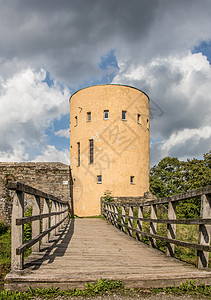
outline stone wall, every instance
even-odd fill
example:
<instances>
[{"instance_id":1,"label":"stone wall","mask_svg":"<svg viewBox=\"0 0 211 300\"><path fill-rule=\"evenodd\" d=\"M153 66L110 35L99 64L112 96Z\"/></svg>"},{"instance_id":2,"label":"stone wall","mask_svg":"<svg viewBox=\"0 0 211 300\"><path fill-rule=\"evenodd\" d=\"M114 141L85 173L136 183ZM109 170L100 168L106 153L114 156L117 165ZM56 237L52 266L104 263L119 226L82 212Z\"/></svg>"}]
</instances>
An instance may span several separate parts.
<instances>
[{"instance_id":1,"label":"stone wall","mask_svg":"<svg viewBox=\"0 0 211 300\"><path fill-rule=\"evenodd\" d=\"M27 162L23 163L4 163L0 162L0 221L4 221L5 223L10 224L11 218L12 202L13 192L9 191L6 187L6 183L9 181L17 181L33 186L33 187L58 197L66 201L70 201L70 171L69 166L62 163L48 163L44 162L38 163ZM26 199L25 204L26 207L31 204L32 196L28 196L24 198Z\"/></svg>"}]
</instances>

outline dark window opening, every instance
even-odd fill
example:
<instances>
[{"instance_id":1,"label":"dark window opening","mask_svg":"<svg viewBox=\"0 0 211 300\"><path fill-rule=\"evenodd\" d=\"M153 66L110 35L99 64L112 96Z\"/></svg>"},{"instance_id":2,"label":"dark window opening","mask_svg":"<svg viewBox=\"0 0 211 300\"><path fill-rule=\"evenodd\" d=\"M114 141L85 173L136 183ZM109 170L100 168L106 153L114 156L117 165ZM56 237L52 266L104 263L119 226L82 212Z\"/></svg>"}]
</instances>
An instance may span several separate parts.
<instances>
[{"instance_id":1,"label":"dark window opening","mask_svg":"<svg viewBox=\"0 0 211 300\"><path fill-rule=\"evenodd\" d=\"M104 120L108 120L109 118L109 110L104 110Z\"/></svg>"},{"instance_id":2,"label":"dark window opening","mask_svg":"<svg viewBox=\"0 0 211 300\"><path fill-rule=\"evenodd\" d=\"M78 147L78 166L80 166L80 142L77 143Z\"/></svg>"},{"instance_id":3,"label":"dark window opening","mask_svg":"<svg viewBox=\"0 0 211 300\"><path fill-rule=\"evenodd\" d=\"M137 114L137 123L140 124L141 124L141 115L139 114Z\"/></svg>"},{"instance_id":4,"label":"dark window opening","mask_svg":"<svg viewBox=\"0 0 211 300\"><path fill-rule=\"evenodd\" d=\"M130 184L134 184L134 176L130 176Z\"/></svg>"},{"instance_id":5,"label":"dark window opening","mask_svg":"<svg viewBox=\"0 0 211 300\"><path fill-rule=\"evenodd\" d=\"M90 139L89 142L89 153L90 151L89 155L90 153L89 158L89 163L92 164L93 164L94 160L94 143L93 139Z\"/></svg>"},{"instance_id":6,"label":"dark window opening","mask_svg":"<svg viewBox=\"0 0 211 300\"><path fill-rule=\"evenodd\" d=\"M79 125L78 124L78 119L76 115L75 117L75 126Z\"/></svg>"},{"instance_id":7,"label":"dark window opening","mask_svg":"<svg viewBox=\"0 0 211 300\"><path fill-rule=\"evenodd\" d=\"M91 122L91 112L87 112L87 122Z\"/></svg>"},{"instance_id":8,"label":"dark window opening","mask_svg":"<svg viewBox=\"0 0 211 300\"><path fill-rule=\"evenodd\" d=\"M126 111L122 111L122 120L126 120Z\"/></svg>"},{"instance_id":9,"label":"dark window opening","mask_svg":"<svg viewBox=\"0 0 211 300\"><path fill-rule=\"evenodd\" d=\"M97 182L98 184L102 184L102 175L97 175Z\"/></svg>"}]
</instances>

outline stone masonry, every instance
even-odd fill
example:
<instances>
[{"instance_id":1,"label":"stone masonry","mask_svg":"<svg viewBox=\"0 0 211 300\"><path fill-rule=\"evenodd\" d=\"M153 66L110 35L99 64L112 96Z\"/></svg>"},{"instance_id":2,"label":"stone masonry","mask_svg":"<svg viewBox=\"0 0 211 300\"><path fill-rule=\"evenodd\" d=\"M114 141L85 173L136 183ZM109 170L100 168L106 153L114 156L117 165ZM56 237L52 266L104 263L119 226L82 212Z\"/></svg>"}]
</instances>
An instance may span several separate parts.
<instances>
[{"instance_id":1,"label":"stone masonry","mask_svg":"<svg viewBox=\"0 0 211 300\"><path fill-rule=\"evenodd\" d=\"M14 163L0 162L0 220L10 225L11 217L12 202L13 192L9 191L6 187L7 181L18 181L31 186L40 190L58 197L66 201L70 201L70 173L69 166L62 163L34 162ZM30 206L32 197L28 196L25 199L25 207Z\"/></svg>"}]
</instances>

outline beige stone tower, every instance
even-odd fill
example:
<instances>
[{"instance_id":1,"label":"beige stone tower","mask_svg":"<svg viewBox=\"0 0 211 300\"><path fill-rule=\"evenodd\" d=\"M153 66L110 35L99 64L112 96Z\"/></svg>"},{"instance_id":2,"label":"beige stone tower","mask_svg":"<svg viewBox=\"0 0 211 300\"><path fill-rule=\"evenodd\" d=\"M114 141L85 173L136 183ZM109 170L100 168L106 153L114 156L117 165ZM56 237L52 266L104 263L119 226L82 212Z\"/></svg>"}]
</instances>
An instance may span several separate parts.
<instances>
[{"instance_id":1,"label":"beige stone tower","mask_svg":"<svg viewBox=\"0 0 211 300\"><path fill-rule=\"evenodd\" d=\"M100 198L106 190L111 191L113 196L143 196L144 192L149 191L149 138L150 134L149 127L149 99L147 95L138 89L128 86L108 84L104 85L93 86L79 90L70 97L70 164L73 183L72 193L73 192L74 213L79 216L100 215Z\"/></svg>"}]
</instances>

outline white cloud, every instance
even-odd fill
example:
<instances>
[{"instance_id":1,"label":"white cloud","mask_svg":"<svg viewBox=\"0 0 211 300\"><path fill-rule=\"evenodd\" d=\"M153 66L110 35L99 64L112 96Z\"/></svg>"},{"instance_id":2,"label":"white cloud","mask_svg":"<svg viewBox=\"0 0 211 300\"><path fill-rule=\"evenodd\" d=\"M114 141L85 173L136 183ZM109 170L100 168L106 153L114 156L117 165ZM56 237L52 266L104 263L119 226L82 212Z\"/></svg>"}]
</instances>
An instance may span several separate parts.
<instances>
[{"instance_id":1,"label":"white cloud","mask_svg":"<svg viewBox=\"0 0 211 300\"><path fill-rule=\"evenodd\" d=\"M181 58L176 57L157 58L145 65L127 66L125 64L118 74L114 79L114 83L122 83L136 86L147 93L151 100L151 111L152 115L151 126L151 135L152 141L158 140L161 142L151 144L151 164L157 163L162 158L166 156L189 157L200 156L211 149L211 143L210 128L207 124L211 124L211 84L211 69L206 57L200 53L192 54L190 52Z\"/></svg>"},{"instance_id":2,"label":"white cloud","mask_svg":"<svg viewBox=\"0 0 211 300\"><path fill-rule=\"evenodd\" d=\"M69 140L70 136L70 130L68 127L67 129L63 129L56 132L54 134L58 136L68 138Z\"/></svg>"},{"instance_id":3,"label":"white cloud","mask_svg":"<svg viewBox=\"0 0 211 300\"><path fill-rule=\"evenodd\" d=\"M41 155L36 156L36 158L32 161L37 162L61 162L66 164L69 165L70 161L70 153L66 148L64 151L60 151L53 146L51 145L47 145L44 149Z\"/></svg>"},{"instance_id":4,"label":"white cloud","mask_svg":"<svg viewBox=\"0 0 211 300\"><path fill-rule=\"evenodd\" d=\"M161 149L165 154L166 157L174 147L177 147L183 145L189 140L194 140L194 144L198 144L201 138L202 139L209 139L210 143L210 148L211 146L211 126L207 126L199 129L190 129L186 128L176 133L172 133L168 140L164 141L161 146Z\"/></svg>"},{"instance_id":5,"label":"white cloud","mask_svg":"<svg viewBox=\"0 0 211 300\"><path fill-rule=\"evenodd\" d=\"M64 114L68 113L68 104L69 92L67 89L61 90L60 86L55 83L53 86L49 87L46 82L42 81L46 78L46 72L42 69L38 72L37 72L29 68L27 69L15 74L6 80L1 77L0 110L0 160L29 160L33 158L27 153L39 151L41 147L46 145L46 136L45 131L52 123L53 119L58 119Z\"/></svg>"}]
</instances>

